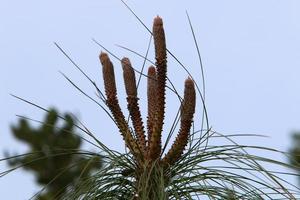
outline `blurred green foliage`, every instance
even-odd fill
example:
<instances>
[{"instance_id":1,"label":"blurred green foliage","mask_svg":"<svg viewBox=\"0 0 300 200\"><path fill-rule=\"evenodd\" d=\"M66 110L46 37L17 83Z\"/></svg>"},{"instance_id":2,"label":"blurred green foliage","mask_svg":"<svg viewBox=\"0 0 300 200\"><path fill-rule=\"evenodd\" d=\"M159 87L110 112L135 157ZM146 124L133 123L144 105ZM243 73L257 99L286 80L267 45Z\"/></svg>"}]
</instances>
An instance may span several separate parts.
<instances>
[{"instance_id":1,"label":"blurred green foliage","mask_svg":"<svg viewBox=\"0 0 300 200\"><path fill-rule=\"evenodd\" d=\"M292 147L289 151L290 155L289 160L290 164L294 166L299 169L297 172L299 176L298 175L299 184L300 186L300 132L294 132L292 136Z\"/></svg>"},{"instance_id":2,"label":"blurred green foliage","mask_svg":"<svg viewBox=\"0 0 300 200\"><path fill-rule=\"evenodd\" d=\"M45 187L45 190L37 196L37 200L47 200L60 199L60 197L67 194L70 189L73 189L83 181L92 175L92 172L102 167L102 161L100 156L89 152L83 152L80 148L82 140L75 131L75 123L73 117L69 114L64 115L65 120L61 126L58 126L59 120L58 112L54 109L51 109L41 126L37 128L32 127L27 119L20 119L19 123L10 127L15 138L29 145L30 149L25 156L13 158L8 160L11 166L17 166L21 165L35 175L37 183Z\"/></svg>"}]
</instances>

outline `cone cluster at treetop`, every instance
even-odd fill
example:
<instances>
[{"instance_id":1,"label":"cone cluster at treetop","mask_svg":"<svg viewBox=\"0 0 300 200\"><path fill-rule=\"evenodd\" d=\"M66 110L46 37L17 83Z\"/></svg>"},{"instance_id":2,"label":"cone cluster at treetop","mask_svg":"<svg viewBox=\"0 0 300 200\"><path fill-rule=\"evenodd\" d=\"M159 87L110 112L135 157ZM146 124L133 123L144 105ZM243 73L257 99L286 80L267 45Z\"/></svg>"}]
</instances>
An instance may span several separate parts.
<instances>
[{"instance_id":1,"label":"cone cluster at treetop","mask_svg":"<svg viewBox=\"0 0 300 200\"><path fill-rule=\"evenodd\" d=\"M114 71L113 65L107 54L102 52L99 57L103 68L103 75L106 97L106 103L112 114L126 145L135 159L137 170L137 181L142 172L155 164L165 170L176 162L182 154L188 141L188 138L195 111L195 90L193 80L188 77L185 82L184 97L181 107L181 125L175 141L166 155L162 158L162 145L161 138L162 138L165 110L165 99L167 64L167 54L165 36L162 19L158 16L154 19L153 30L153 34L155 49L156 67L151 65L148 69L148 85L147 89L148 103L147 132L147 138L141 116L138 100L135 74L129 59L125 57L121 61L123 72L124 81L127 97L127 105L133 125L134 131L131 130L119 105L117 95Z\"/></svg>"},{"instance_id":2,"label":"cone cluster at treetop","mask_svg":"<svg viewBox=\"0 0 300 200\"><path fill-rule=\"evenodd\" d=\"M166 51L166 43L162 19L158 16L154 19L153 34L155 47L156 67L150 66L148 70L148 93L147 91L148 102L147 139L146 137L144 127L142 120L138 101L135 74L130 62L128 58L123 58L121 62L123 69L123 74L127 97L128 108L133 125L135 131L131 131L118 102L113 64L110 60L107 54L102 52L100 55L100 60L103 67L103 74L106 97L106 102L113 116L124 139L126 145L130 150L137 162L138 166L142 168L144 166L157 161L161 165L165 168L175 163L180 157L186 145L195 110L195 90L193 81L188 77L185 82L184 97L181 110L181 126L179 132L175 141L168 153L161 159L161 149L162 151L161 136L163 131L163 127L165 111L165 96L167 64Z\"/></svg>"}]
</instances>

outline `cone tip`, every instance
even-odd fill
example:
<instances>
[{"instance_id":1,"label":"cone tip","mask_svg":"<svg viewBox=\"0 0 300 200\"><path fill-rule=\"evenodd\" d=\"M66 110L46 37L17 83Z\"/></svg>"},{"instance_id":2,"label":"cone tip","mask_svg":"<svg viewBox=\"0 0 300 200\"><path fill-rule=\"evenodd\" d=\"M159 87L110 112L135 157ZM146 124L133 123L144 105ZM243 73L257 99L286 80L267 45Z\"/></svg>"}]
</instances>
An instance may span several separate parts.
<instances>
[{"instance_id":1,"label":"cone tip","mask_svg":"<svg viewBox=\"0 0 300 200\"><path fill-rule=\"evenodd\" d=\"M130 61L129 58L125 57L124 57L121 59L121 63L126 65L130 65Z\"/></svg>"},{"instance_id":2,"label":"cone tip","mask_svg":"<svg viewBox=\"0 0 300 200\"><path fill-rule=\"evenodd\" d=\"M156 69L152 64L148 69L148 74L155 74L156 73Z\"/></svg>"},{"instance_id":3,"label":"cone tip","mask_svg":"<svg viewBox=\"0 0 300 200\"><path fill-rule=\"evenodd\" d=\"M163 25L163 21L161 17L157 15L154 19L154 26Z\"/></svg>"},{"instance_id":4,"label":"cone tip","mask_svg":"<svg viewBox=\"0 0 300 200\"><path fill-rule=\"evenodd\" d=\"M104 52L101 51L99 57L101 62L103 62L109 59L108 54Z\"/></svg>"},{"instance_id":5,"label":"cone tip","mask_svg":"<svg viewBox=\"0 0 300 200\"><path fill-rule=\"evenodd\" d=\"M185 81L185 85L189 85L189 86L193 85L194 87L194 81L190 78L192 77L188 77Z\"/></svg>"}]
</instances>

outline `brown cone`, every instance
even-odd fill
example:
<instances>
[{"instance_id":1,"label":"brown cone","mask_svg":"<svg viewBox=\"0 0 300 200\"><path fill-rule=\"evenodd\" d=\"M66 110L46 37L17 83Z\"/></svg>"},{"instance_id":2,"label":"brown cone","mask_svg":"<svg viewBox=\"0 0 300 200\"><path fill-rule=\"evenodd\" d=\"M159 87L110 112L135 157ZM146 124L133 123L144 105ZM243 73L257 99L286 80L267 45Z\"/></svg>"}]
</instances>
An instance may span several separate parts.
<instances>
[{"instance_id":1,"label":"brown cone","mask_svg":"<svg viewBox=\"0 0 300 200\"><path fill-rule=\"evenodd\" d=\"M192 124L193 118L194 112L195 114L195 107L196 95L193 80L189 78L185 80L184 98L182 103L181 112L181 124L179 132L171 148L162 160L162 164L164 167L168 167L173 165L173 164L179 160L187 144L190 130Z\"/></svg>"},{"instance_id":2,"label":"brown cone","mask_svg":"<svg viewBox=\"0 0 300 200\"><path fill-rule=\"evenodd\" d=\"M154 19L153 28L153 34L155 49L155 53L157 72L157 88L156 92L157 100L157 104L155 117L154 130L151 136L151 139L149 145L149 155L151 160L155 160L158 159L161 153L161 137L164 119L165 109L165 98L166 76L167 69L166 46L165 36L162 19L158 16Z\"/></svg>"},{"instance_id":3,"label":"brown cone","mask_svg":"<svg viewBox=\"0 0 300 200\"><path fill-rule=\"evenodd\" d=\"M123 58L121 62L123 69L123 74L125 85L127 96L128 108L132 121L133 125L136 135L138 144L140 149L144 157L146 154L146 141L143 123L142 120L138 102L137 93L135 74L130 62L131 61L127 58Z\"/></svg>"},{"instance_id":4,"label":"brown cone","mask_svg":"<svg viewBox=\"0 0 300 200\"><path fill-rule=\"evenodd\" d=\"M148 145L149 145L153 131L155 121L156 103L156 93L157 87L156 70L154 66L150 66L148 69L147 88L148 109L147 125L148 137Z\"/></svg>"}]
</instances>

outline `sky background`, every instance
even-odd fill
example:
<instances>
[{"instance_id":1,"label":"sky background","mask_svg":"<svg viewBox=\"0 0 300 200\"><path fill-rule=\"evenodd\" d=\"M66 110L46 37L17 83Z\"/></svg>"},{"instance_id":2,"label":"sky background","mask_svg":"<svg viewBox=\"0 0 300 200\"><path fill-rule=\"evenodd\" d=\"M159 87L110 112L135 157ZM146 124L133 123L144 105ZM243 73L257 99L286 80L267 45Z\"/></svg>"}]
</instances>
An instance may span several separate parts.
<instances>
[{"instance_id":1,"label":"sky background","mask_svg":"<svg viewBox=\"0 0 300 200\"><path fill-rule=\"evenodd\" d=\"M260 0L242 1L238 0L182 1L160 0L144 1L127 0L128 4L150 29L155 15L163 16L167 40L167 46L191 72L200 85L201 77L199 62L185 11L189 12L200 49L205 70L206 82L206 104L208 111L210 124L214 130L227 134L236 133L251 133L268 135L271 138L251 138L238 140L238 142L273 147L286 152L291 144L290 132L300 129L300 22L300 0ZM53 42L57 42L87 73L102 88L102 76L98 56L102 49L93 42L94 38L118 56L128 56L137 69L141 68L143 60L135 55L117 47L116 44L121 44L145 55L150 34L146 30L119 0L104 1L100 0L25 0L0 0L0 108L1 112L0 123L0 152L5 151L23 153L27 147L15 141L11 135L9 126L16 123L18 119L15 115L19 114L42 120L45 113L40 110L13 98L8 94L12 93L27 99L47 108L56 107L62 112L68 111L77 114L87 127L91 129L103 143L114 149L121 151L124 149L122 140L116 128L100 108L82 95L67 82L58 71L62 71L87 92L93 96L95 91L89 83L56 48ZM30 173L19 170L0 179L0 189L1 199L21 200L30 198L40 188L34 184L34 177ZM168 75L182 94L184 79L188 76L169 55ZM178 103L173 95L168 93L166 129L170 127ZM121 104L125 110L124 88L119 60L113 59L117 80L119 87ZM142 106L146 106L145 82L143 78L140 93ZM196 122L200 122L201 104L198 100ZM0 169L5 171L6 165L2 161ZM84 149L95 150L91 146L85 145ZM153 58L153 47L148 58ZM293 183L297 181L293 178L286 178ZM278 156L278 160L284 161L283 157Z\"/></svg>"}]
</instances>

